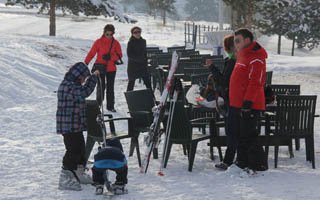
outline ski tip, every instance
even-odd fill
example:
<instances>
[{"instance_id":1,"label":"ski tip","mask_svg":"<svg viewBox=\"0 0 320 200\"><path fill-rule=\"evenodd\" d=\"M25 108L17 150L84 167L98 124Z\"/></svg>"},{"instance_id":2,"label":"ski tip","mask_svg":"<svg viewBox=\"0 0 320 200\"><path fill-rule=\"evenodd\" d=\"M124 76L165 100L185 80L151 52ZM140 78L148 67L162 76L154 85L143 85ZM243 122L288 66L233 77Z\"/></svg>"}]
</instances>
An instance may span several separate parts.
<instances>
[{"instance_id":1,"label":"ski tip","mask_svg":"<svg viewBox=\"0 0 320 200\"><path fill-rule=\"evenodd\" d=\"M164 176L165 174L161 171L159 171L158 174L160 176Z\"/></svg>"}]
</instances>

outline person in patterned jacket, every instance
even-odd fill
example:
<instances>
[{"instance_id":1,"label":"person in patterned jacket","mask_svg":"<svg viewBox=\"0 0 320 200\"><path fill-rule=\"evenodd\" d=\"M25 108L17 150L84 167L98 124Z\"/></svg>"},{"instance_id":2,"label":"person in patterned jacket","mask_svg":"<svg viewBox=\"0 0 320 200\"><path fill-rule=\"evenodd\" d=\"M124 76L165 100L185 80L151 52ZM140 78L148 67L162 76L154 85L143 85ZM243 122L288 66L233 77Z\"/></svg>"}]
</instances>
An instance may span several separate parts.
<instances>
[{"instance_id":1,"label":"person in patterned jacket","mask_svg":"<svg viewBox=\"0 0 320 200\"><path fill-rule=\"evenodd\" d=\"M63 80L60 85L57 92L58 104L57 102L56 123L57 133L62 135L66 151L63 160L63 164L59 182L59 189L64 190L81 190L81 183L87 184L92 182L91 178L84 173L85 161L84 157L85 153L85 143L83 133L86 129L85 98L89 96L94 91L99 73L98 69L91 75L89 70L86 64L79 62L72 66L65 75Z\"/></svg>"}]
</instances>

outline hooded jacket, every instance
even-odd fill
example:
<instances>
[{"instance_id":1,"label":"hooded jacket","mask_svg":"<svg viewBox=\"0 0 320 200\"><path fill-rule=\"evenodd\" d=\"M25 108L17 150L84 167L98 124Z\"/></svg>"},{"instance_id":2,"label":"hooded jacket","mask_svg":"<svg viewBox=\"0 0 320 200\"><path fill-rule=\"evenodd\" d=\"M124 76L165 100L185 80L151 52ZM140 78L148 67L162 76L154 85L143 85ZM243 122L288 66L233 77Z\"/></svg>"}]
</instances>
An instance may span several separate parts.
<instances>
[{"instance_id":1,"label":"hooded jacket","mask_svg":"<svg viewBox=\"0 0 320 200\"><path fill-rule=\"evenodd\" d=\"M124 167L127 166L127 161L125 156L123 152L123 148L119 140L120 139L115 138L106 141L106 147L101 148L98 152L98 153L94 155L94 167L100 169L119 169Z\"/></svg>"},{"instance_id":2,"label":"hooded jacket","mask_svg":"<svg viewBox=\"0 0 320 200\"><path fill-rule=\"evenodd\" d=\"M58 134L65 134L85 131L86 127L85 98L89 96L93 92L96 85L97 79L95 75L90 75L90 72L87 66L83 63L77 63L72 66L66 74L58 89L57 95L58 99L56 117L56 128ZM89 77L82 86L79 79L84 79Z\"/></svg>"},{"instance_id":3,"label":"hooded jacket","mask_svg":"<svg viewBox=\"0 0 320 200\"><path fill-rule=\"evenodd\" d=\"M85 64L89 64L92 59L97 55L95 63L105 65L105 68L107 72L113 72L117 70L115 63L117 61L123 56L122 53L121 47L118 41L112 37L113 38L108 38L103 35L100 38L96 40L87 55L85 59ZM106 54L110 53L111 59L109 61L105 61L102 56ZM112 44L112 46L110 50L110 45ZM113 44L111 43L113 39Z\"/></svg>"},{"instance_id":4,"label":"hooded jacket","mask_svg":"<svg viewBox=\"0 0 320 200\"><path fill-rule=\"evenodd\" d=\"M231 75L230 81L229 94L230 106L238 108L242 108L245 101L249 101L252 102L251 109L260 110L265 110L265 103L264 88L266 76L266 64L267 52L256 42L252 42L249 46L240 50L237 54L236 64L233 71Z\"/></svg>"}]
</instances>

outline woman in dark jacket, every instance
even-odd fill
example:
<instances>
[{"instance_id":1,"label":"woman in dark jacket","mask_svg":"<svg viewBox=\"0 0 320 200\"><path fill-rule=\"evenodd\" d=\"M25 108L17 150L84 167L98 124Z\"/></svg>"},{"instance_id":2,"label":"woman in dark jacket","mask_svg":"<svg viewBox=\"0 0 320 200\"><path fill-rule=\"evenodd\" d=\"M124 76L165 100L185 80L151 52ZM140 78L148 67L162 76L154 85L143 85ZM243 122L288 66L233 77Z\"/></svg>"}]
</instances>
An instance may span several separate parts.
<instances>
[{"instance_id":1,"label":"woman in dark jacket","mask_svg":"<svg viewBox=\"0 0 320 200\"><path fill-rule=\"evenodd\" d=\"M227 121L233 120L234 116L232 112L230 115L229 106L229 86L230 78L236 62L235 54L234 39L234 35L228 35L224 37L224 49L227 56L225 59L223 71L222 72L214 66L214 63L207 63L212 65L208 68L210 68L211 72L215 79L217 91L218 91L220 96L222 96L225 102L225 108L229 115L225 117L225 130L227 137L227 147L223 161L223 162L216 164L215 167L222 170L226 170L230 165L232 165L234 160L238 143L238 135L232 135L232 131L229 131L234 127L230 127L230 123Z\"/></svg>"},{"instance_id":2,"label":"woman in dark jacket","mask_svg":"<svg viewBox=\"0 0 320 200\"><path fill-rule=\"evenodd\" d=\"M141 28L139 27L134 27L130 30L132 35L129 40L127 47L128 62L128 66L127 70L129 82L128 81L127 91L132 91L134 87L135 81L136 79L141 78L142 78L146 87L151 89L151 84L150 75L147 68L147 63L146 40L141 37Z\"/></svg>"}]
</instances>

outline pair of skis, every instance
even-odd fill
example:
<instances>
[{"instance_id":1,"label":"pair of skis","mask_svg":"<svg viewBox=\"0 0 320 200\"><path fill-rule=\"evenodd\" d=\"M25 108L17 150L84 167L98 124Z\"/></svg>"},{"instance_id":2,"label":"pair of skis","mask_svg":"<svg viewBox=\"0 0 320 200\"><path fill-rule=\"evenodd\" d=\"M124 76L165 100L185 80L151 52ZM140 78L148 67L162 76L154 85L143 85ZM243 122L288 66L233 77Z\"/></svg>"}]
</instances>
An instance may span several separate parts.
<instances>
[{"instance_id":1,"label":"pair of skis","mask_svg":"<svg viewBox=\"0 0 320 200\"><path fill-rule=\"evenodd\" d=\"M177 53L173 51L171 63L164 90L161 95L159 104L153 109L153 114L154 118L153 122L150 127L149 133L145 139L145 141L147 148L140 168L140 172L143 173L147 173L147 171L149 164L151 155L153 151L159 144L161 136L160 129L160 125L163 119L165 111L165 105L170 92L171 92L174 82L174 74L178 66L179 57ZM162 163L161 165L159 175L163 175L162 171L163 165ZM178 96L175 91L174 96ZM164 157L163 155L162 162L163 164Z\"/></svg>"}]
</instances>

